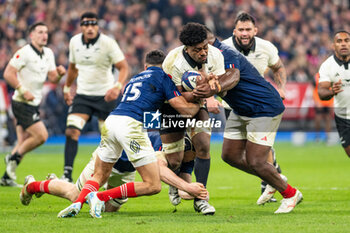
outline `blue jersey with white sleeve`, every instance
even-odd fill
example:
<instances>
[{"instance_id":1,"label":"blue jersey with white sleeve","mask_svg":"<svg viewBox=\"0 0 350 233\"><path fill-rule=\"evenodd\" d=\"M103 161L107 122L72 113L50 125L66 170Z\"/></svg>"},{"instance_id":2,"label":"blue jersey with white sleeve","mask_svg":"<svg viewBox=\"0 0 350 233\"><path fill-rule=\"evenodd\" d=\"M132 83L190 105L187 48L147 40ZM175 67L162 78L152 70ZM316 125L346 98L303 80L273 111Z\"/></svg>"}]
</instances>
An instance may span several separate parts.
<instances>
[{"instance_id":1,"label":"blue jersey with white sleeve","mask_svg":"<svg viewBox=\"0 0 350 233\"><path fill-rule=\"evenodd\" d=\"M177 96L181 95L175 85L170 78L161 68L153 66L148 68L144 71L132 77L128 84L127 84L121 101L117 108L110 113L112 115L122 115L131 117L138 121L143 121L143 116L144 112L155 111L161 107L165 100L169 100Z\"/></svg>"},{"instance_id":2,"label":"blue jersey with white sleeve","mask_svg":"<svg viewBox=\"0 0 350 233\"><path fill-rule=\"evenodd\" d=\"M221 51L224 57L225 69L235 68L240 71L240 80L236 86L227 92L226 96L222 97L237 115L249 117L273 117L282 113L285 108L279 94L273 86L261 76L257 70L241 53L216 39L213 45Z\"/></svg>"}]
</instances>

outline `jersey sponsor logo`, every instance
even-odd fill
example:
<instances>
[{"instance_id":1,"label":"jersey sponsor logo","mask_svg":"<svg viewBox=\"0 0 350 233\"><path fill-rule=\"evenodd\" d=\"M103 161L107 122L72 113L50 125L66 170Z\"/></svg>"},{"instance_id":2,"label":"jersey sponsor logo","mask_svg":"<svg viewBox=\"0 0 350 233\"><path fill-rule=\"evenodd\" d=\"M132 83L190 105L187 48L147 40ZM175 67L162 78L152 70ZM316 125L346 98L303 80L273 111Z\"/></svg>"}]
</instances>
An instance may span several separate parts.
<instances>
[{"instance_id":1,"label":"jersey sponsor logo","mask_svg":"<svg viewBox=\"0 0 350 233\"><path fill-rule=\"evenodd\" d=\"M138 153L139 153L140 149L140 145L137 141L133 140L130 142L130 148L133 152Z\"/></svg>"},{"instance_id":2,"label":"jersey sponsor logo","mask_svg":"<svg viewBox=\"0 0 350 233\"><path fill-rule=\"evenodd\" d=\"M143 125L144 129L160 129L161 125L161 121L160 118L161 114L158 109L156 112L144 112L143 119Z\"/></svg>"}]
</instances>

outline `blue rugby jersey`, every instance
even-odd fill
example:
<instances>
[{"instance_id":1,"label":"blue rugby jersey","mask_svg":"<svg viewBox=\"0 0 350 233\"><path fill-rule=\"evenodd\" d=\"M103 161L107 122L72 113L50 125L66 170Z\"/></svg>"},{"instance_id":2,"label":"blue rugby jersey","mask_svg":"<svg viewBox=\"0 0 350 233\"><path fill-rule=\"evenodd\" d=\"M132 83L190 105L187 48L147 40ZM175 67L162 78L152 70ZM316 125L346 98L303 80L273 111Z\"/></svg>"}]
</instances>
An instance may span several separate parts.
<instances>
[{"instance_id":1,"label":"blue rugby jersey","mask_svg":"<svg viewBox=\"0 0 350 233\"><path fill-rule=\"evenodd\" d=\"M121 101L117 108L110 113L112 115L119 115L128 116L133 118L138 121L143 121L143 116L144 112L155 111L161 107L165 100L169 100L177 96L181 95L177 89L175 85L170 78L161 68L157 67L149 67L148 69L132 77L128 84L127 84Z\"/></svg>"},{"instance_id":2,"label":"blue rugby jersey","mask_svg":"<svg viewBox=\"0 0 350 233\"><path fill-rule=\"evenodd\" d=\"M232 90L227 91L227 95L223 98L237 115L249 117L273 117L282 113L285 108L279 94L273 86L261 76L257 70L241 53L216 39L213 45L221 51L224 57L225 69L235 68L240 71L240 80L236 86Z\"/></svg>"}]
</instances>

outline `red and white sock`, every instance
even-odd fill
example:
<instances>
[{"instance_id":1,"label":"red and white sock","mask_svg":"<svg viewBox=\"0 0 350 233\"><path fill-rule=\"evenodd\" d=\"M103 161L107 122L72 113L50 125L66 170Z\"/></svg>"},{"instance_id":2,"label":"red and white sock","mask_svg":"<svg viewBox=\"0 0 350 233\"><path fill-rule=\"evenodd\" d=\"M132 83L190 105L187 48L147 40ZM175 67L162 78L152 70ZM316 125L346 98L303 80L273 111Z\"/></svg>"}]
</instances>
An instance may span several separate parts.
<instances>
[{"instance_id":1,"label":"red and white sock","mask_svg":"<svg viewBox=\"0 0 350 233\"><path fill-rule=\"evenodd\" d=\"M85 197L91 192L95 192L98 191L99 187L99 186L98 182L92 181L93 180L88 180L83 187L83 188L80 193L78 197L74 202L75 203L80 202L82 206L85 201Z\"/></svg>"},{"instance_id":2,"label":"red and white sock","mask_svg":"<svg viewBox=\"0 0 350 233\"><path fill-rule=\"evenodd\" d=\"M288 185L286 189L282 192L281 191L281 195L285 198L290 198L294 196L296 192L296 189L291 186L288 184L286 185Z\"/></svg>"},{"instance_id":3,"label":"red and white sock","mask_svg":"<svg viewBox=\"0 0 350 233\"><path fill-rule=\"evenodd\" d=\"M137 197L137 195L135 191L135 187L134 182L129 182L131 183L126 183L122 185L115 188L100 192L97 193L97 197L101 200L106 202L112 199L119 198L119 199L123 199L129 197Z\"/></svg>"},{"instance_id":4,"label":"red and white sock","mask_svg":"<svg viewBox=\"0 0 350 233\"><path fill-rule=\"evenodd\" d=\"M47 180L43 181L35 181L27 185L26 189L28 193L32 194L37 193L50 193L48 187L48 186L51 181L52 180Z\"/></svg>"}]
</instances>

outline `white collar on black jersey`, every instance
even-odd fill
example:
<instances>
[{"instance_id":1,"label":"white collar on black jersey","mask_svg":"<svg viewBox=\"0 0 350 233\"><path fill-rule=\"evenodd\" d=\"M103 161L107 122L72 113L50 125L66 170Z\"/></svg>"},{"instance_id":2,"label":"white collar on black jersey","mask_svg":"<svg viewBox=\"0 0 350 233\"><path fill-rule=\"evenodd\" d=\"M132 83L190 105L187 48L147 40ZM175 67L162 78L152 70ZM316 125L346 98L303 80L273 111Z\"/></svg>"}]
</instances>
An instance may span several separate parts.
<instances>
[{"instance_id":1,"label":"white collar on black jersey","mask_svg":"<svg viewBox=\"0 0 350 233\"><path fill-rule=\"evenodd\" d=\"M31 47L37 55L40 56L41 59L44 54L44 48L41 53L31 42L30 45Z\"/></svg>"},{"instance_id":2,"label":"white collar on black jersey","mask_svg":"<svg viewBox=\"0 0 350 233\"><path fill-rule=\"evenodd\" d=\"M86 43L84 39L84 35L82 33L82 41L83 45L86 45L88 49L90 44L93 45L96 43L100 35L100 34L99 32L95 38L90 40Z\"/></svg>"},{"instance_id":3,"label":"white collar on black jersey","mask_svg":"<svg viewBox=\"0 0 350 233\"><path fill-rule=\"evenodd\" d=\"M232 39L233 43L235 47L238 51L242 53L246 56L248 55L250 51L253 51L254 52L256 48L256 41L254 36L252 44L253 45L249 48L245 48L238 44L236 40L234 35L233 34Z\"/></svg>"},{"instance_id":4,"label":"white collar on black jersey","mask_svg":"<svg viewBox=\"0 0 350 233\"><path fill-rule=\"evenodd\" d=\"M339 66L344 65L344 67L347 71L349 68L349 66L350 60L346 62L341 60L334 54L333 56L335 61L336 61Z\"/></svg>"},{"instance_id":5,"label":"white collar on black jersey","mask_svg":"<svg viewBox=\"0 0 350 233\"><path fill-rule=\"evenodd\" d=\"M182 52L185 59L192 68L198 67L198 69L201 69L202 68L202 64L198 63L190 57L190 56L183 48ZM208 61L204 62L207 63L207 62Z\"/></svg>"}]
</instances>

